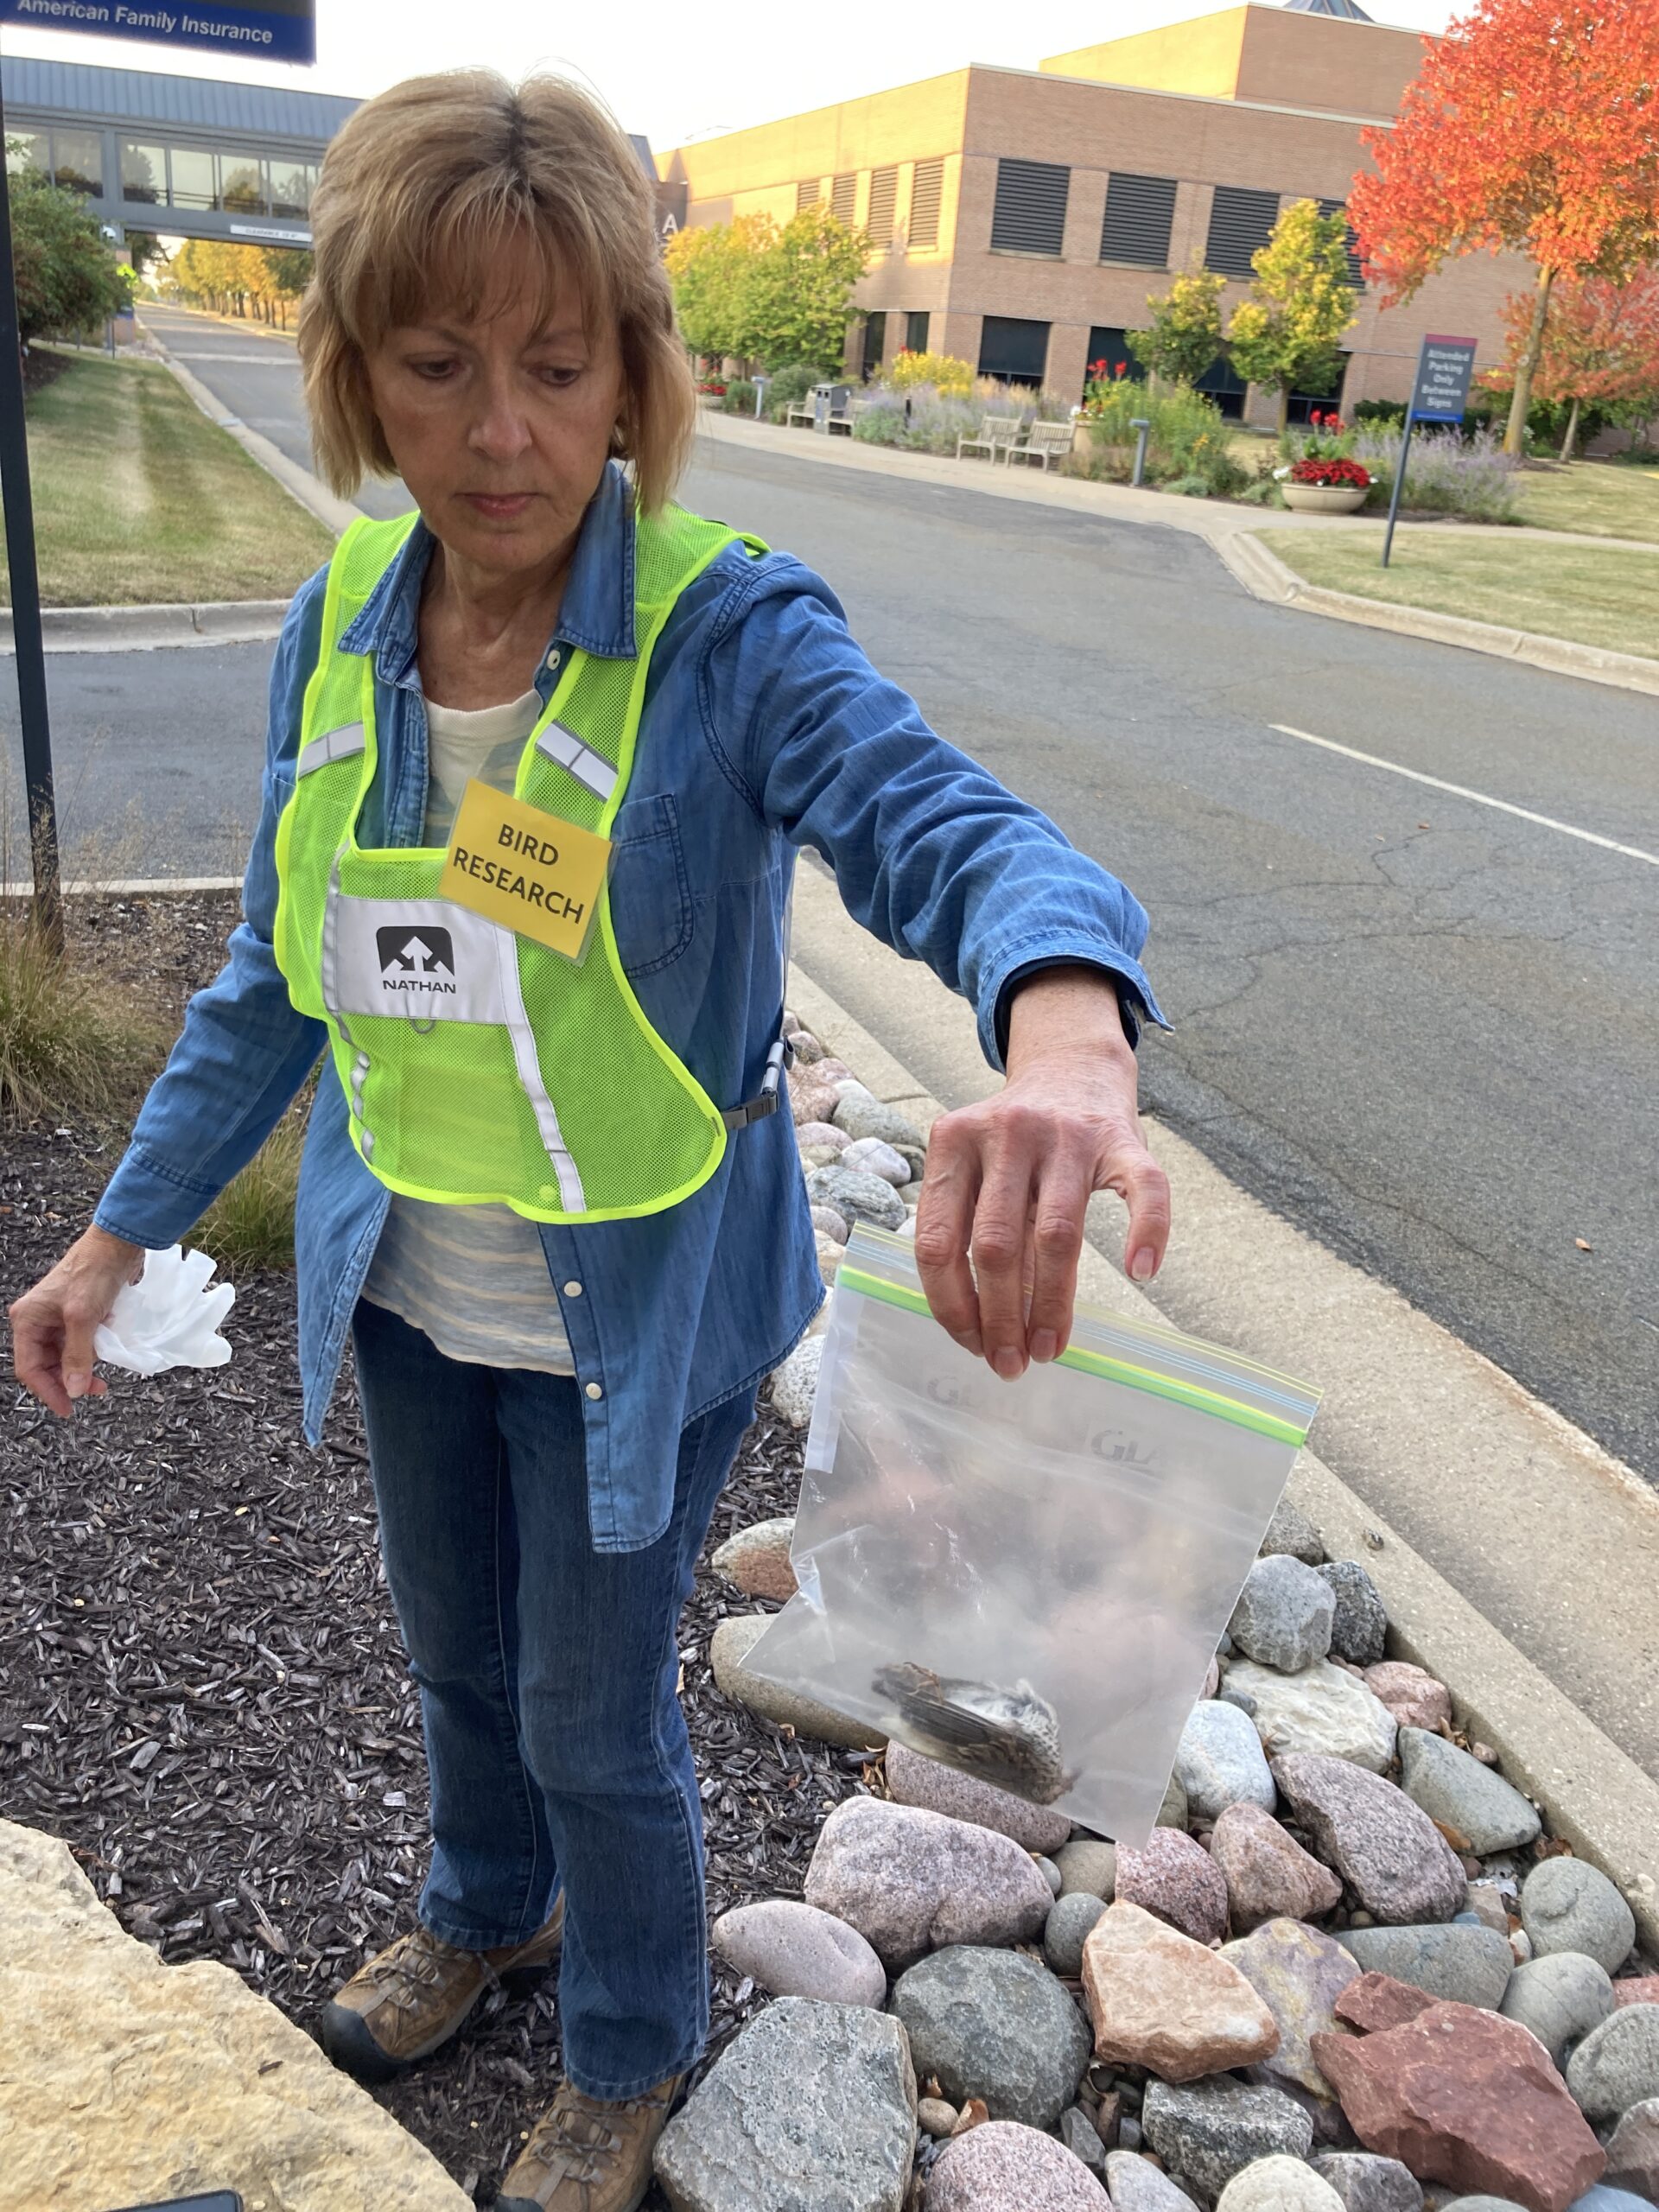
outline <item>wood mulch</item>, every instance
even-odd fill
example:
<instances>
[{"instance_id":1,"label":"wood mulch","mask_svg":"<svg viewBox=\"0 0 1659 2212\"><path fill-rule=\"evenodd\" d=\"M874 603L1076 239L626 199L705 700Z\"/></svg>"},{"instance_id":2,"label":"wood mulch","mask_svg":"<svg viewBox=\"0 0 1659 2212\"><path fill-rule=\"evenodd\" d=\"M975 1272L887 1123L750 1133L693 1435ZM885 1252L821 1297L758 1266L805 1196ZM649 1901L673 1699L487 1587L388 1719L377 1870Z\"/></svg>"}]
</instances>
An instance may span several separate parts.
<instances>
[{"instance_id":1,"label":"wood mulch","mask_svg":"<svg viewBox=\"0 0 1659 2212\"><path fill-rule=\"evenodd\" d=\"M364 1440L349 1372L318 1452L301 1440L292 1280L272 1275L239 1279L227 1369L111 1380L111 1393L60 1424L7 1382L0 1471L0 1812L62 1838L122 1923L168 1961L219 1959L307 2029L337 1981L412 1921L427 1859L426 1779L416 1697L380 1573ZM727 1611L755 1610L708 1568L707 1552L682 1630L685 1706L702 1779L712 1914L763 1895L799 1895L814 1840L829 1807L861 1787L861 1758L795 1740L726 1701L714 1688L706 1657L714 1624ZM551 2093L560 2057L551 1984L525 1999L492 1996L450 2047L377 2095L483 2206ZM82 1226L120 1148L121 1133L0 1128L0 1304L36 1280ZM74 915L77 937L169 1014L213 970L232 909L221 899L103 901ZM803 1443L763 1408L716 1513L709 1552L735 1529L794 1508ZM760 1995L721 1968L715 1973L713 2053L761 2004Z\"/></svg>"}]
</instances>

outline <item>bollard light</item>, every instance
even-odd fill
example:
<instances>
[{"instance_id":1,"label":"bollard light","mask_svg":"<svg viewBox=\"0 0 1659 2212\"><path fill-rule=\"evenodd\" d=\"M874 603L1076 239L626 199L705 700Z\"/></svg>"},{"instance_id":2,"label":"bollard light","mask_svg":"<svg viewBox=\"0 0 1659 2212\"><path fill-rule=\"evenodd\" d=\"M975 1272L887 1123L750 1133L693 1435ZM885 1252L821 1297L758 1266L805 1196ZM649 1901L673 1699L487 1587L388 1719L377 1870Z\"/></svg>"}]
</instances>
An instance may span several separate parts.
<instances>
[{"instance_id":1,"label":"bollard light","mask_svg":"<svg viewBox=\"0 0 1659 2212\"><path fill-rule=\"evenodd\" d=\"M1132 478L1132 486L1138 488L1143 485L1145 464L1151 424L1149 418L1131 418L1130 426L1137 431L1137 443Z\"/></svg>"}]
</instances>

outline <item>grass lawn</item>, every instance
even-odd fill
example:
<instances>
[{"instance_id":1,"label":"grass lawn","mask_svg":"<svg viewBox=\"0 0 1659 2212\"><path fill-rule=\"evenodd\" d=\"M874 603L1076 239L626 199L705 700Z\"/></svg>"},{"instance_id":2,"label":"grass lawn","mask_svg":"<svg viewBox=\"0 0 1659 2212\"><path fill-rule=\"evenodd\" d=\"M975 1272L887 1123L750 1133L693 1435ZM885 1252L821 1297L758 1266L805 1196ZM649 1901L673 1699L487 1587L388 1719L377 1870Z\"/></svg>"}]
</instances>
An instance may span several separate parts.
<instances>
[{"instance_id":1,"label":"grass lawn","mask_svg":"<svg viewBox=\"0 0 1659 2212\"><path fill-rule=\"evenodd\" d=\"M1659 458L1650 466L1602 462L1577 462L1547 474L1528 468L1518 479L1520 517L1524 523L1538 527L1659 543Z\"/></svg>"},{"instance_id":2,"label":"grass lawn","mask_svg":"<svg viewBox=\"0 0 1659 2212\"><path fill-rule=\"evenodd\" d=\"M1516 532L1497 538L1466 537L1456 530L1405 529L1396 537L1390 569L1380 566L1382 525L1363 531L1266 531L1262 542L1312 584L1659 659L1659 554L1641 550L1552 543Z\"/></svg>"},{"instance_id":3,"label":"grass lawn","mask_svg":"<svg viewBox=\"0 0 1659 2212\"><path fill-rule=\"evenodd\" d=\"M161 363L73 357L63 374L28 402L28 423L42 599L48 607L284 598L333 552L334 537L283 490L219 427L205 418ZM0 588L10 601L6 569L0 558Z\"/></svg>"}]
</instances>

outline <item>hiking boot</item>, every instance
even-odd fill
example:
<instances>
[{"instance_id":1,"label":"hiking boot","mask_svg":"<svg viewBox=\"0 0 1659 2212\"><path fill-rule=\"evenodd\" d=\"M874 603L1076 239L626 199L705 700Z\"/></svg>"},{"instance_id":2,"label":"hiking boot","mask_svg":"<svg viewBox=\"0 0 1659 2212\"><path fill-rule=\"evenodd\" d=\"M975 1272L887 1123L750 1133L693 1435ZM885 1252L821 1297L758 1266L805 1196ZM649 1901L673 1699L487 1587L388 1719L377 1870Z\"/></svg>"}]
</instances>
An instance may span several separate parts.
<instances>
[{"instance_id":1,"label":"hiking boot","mask_svg":"<svg viewBox=\"0 0 1659 2212\"><path fill-rule=\"evenodd\" d=\"M384 2083L438 2048L457 2031L486 1991L498 1986L520 1994L538 1981L561 1948L564 1905L562 1897L544 1926L524 1944L479 1952L455 1948L420 1925L372 1959L340 1989L321 2014L321 2037L324 2050L337 2066L366 2085Z\"/></svg>"},{"instance_id":2,"label":"hiking boot","mask_svg":"<svg viewBox=\"0 0 1659 2212\"><path fill-rule=\"evenodd\" d=\"M636 2212L651 2185L654 2148L678 2100L683 2076L674 2076L639 2097L613 2103L590 2099L566 2082L505 2177L494 2212Z\"/></svg>"}]
</instances>

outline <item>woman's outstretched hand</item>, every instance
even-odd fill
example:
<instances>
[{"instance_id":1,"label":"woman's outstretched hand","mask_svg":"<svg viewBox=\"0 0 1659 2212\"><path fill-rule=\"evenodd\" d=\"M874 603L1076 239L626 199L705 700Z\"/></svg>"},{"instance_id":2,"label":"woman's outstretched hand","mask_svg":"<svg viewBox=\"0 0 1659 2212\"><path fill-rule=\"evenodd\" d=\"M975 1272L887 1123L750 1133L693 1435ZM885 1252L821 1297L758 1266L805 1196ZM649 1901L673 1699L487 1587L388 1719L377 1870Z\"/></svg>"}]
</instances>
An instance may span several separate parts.
<instances>
[{"instance_id":1,"label":"woman's outstretched hand","mask_svg":"<svg viewBox=\"0 0 1659 2212\"><path fill-rule=\"evenodd\" d=\"M1114 983L1103 971L1073 966L1041 972L1020 989L1010 1009L1006 1087L991 1099L942 1116L933 1126L915 1239L918 1270L933 1313L955 1339L1008 1380L1065 1351L1071 1327L1085 1211L1093 1192L1113 1189L1128 1205L1126 1270L1137 1283L1149 1281L1161 1262L1171 1228L1168 1183L1139 1134L1136 1061L1124 1033Z\"/></svg>"},{"instance_id":2,"label":"woman's outstretched hand","mask_svg":"<svg viewBox=\"0 0 1659 2212\"><path fill-rule=\"evenodd\" d=\"M94 1371L93 1337L108 1315L120 1290L137 1275L143 1262L143 1250L94 1226L81 1236L46 1276L10 1306L13 1363L18 1382L56 1414L67 1419L77 1398L105 1395L107 1385Z\"/></svg>"}]
</instances>

